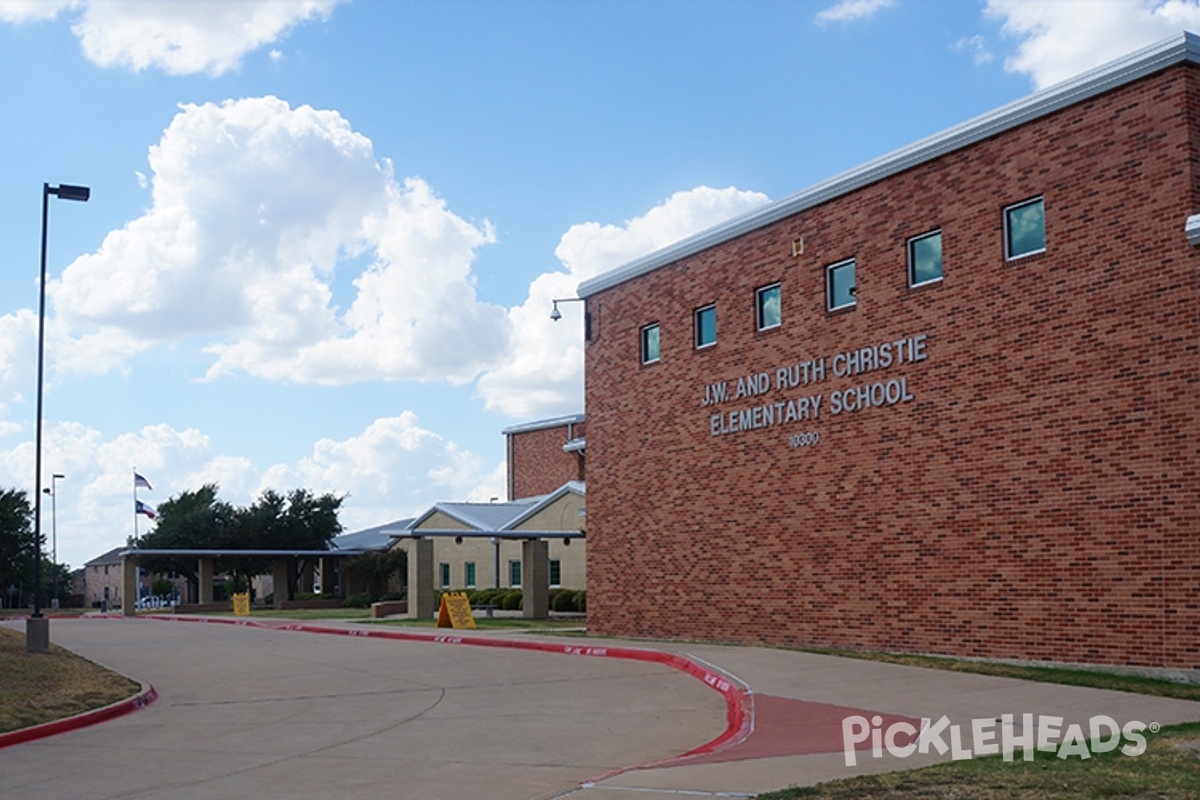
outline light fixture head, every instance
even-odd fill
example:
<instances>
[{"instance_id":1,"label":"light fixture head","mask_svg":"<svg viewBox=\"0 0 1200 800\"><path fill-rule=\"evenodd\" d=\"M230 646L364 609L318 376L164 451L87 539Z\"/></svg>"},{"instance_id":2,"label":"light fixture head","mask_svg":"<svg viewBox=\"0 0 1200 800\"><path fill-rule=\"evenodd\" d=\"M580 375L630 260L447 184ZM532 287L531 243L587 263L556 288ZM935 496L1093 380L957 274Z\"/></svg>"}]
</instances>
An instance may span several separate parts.
<instances>
[{"instance_id":1,"label":"light fixture head","mask_svg":"<svg viewBox=\"0 0 1200 800\"><path fill-rule=\"evenodd\" d=\"M557 305L557 301L553 301L553 307L549 318L553 321L558 321L563 317Z\"/></svg>"},{"instance_id":2,"label":"light fixture head","mask_svg":"<svg viewBox=\"0 0 1200 800\"><path fill-rule=\"evenodd\" d=\"M85 186L80 186L63 184L57 187L53 187L49 189L50 193L57 195L60 199L87 202L90 197L90 188Z\"/></svg>"}]
</instances>

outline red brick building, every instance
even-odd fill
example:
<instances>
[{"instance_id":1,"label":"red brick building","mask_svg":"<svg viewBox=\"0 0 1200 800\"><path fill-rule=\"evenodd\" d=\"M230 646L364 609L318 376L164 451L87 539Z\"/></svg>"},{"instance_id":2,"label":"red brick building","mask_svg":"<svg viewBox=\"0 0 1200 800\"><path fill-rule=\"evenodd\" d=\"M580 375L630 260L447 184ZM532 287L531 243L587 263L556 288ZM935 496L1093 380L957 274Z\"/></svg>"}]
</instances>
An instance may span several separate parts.
<instances>
[{"instance_id":1,"label":"red brick building","mask_svg":"<svg viewBox=\"0 0 1200 800\"><path fill-rule=\"evenodd\" d=\"M940 653L995 658L1200 670L1200 257L1184 232L1200 225L1200 143L1200 38L1186 34L943 132L580 285L590 318L586 360L589 627L594 633Z\"/></svg>"},{"instance_id":2,"label":"red brick building","mask_svg":"<svg viewBox=\"0 0 1200 800\"><path fill-rule=\"evenodd\" d=\"M508 480L508 501L550 494L568 482L583 482L585 478L584 457L584 415L579 414L535 421L507 428L501 432L506 436Z\"/></svg>"}]
</instances>

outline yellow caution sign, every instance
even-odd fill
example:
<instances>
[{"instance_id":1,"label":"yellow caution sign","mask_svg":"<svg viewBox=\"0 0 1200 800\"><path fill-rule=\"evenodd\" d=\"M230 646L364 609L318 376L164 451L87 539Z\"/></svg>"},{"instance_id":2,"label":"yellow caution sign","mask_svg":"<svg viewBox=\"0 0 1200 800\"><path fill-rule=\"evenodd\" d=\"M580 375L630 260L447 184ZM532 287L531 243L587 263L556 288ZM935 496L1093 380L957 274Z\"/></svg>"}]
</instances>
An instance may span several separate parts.
<instances>
[{"instance_id":1,"label":"yellow caution sign","mask_svg":"<svg viewBox=\"0 0 1200 800\"><path fill-rule=\"evenodd\" d=\"M247 591L242 593L237 593L233 595L233 612L235 616L250 616L250 595Z\"/></svg>"},{"instance_id":2,"label":"yellow caution sign","mask_svg":"<svg viewBox=\"0 0 1200 800\"><path fill-rule=\"evenodd\" d=\"M465 592L458 593L443 593L441 599L437 623L437 627L451 627L457 629L464 628L475 629L476 626L468 598Z\"/></svg>"}]
</instances>

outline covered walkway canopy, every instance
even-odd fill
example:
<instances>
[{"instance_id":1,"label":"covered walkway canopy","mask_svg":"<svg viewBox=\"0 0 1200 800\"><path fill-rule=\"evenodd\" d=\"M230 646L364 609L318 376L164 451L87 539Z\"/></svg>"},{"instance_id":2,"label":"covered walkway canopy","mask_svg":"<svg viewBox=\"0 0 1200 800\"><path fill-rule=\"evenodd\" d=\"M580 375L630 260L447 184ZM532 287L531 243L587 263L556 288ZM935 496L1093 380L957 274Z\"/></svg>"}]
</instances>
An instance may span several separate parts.
<instances>
[{"instance_id":1,"label":"covered walkway canopy","mask_svg":"<svg viewBox=\"0 0 1200 800\"><path fill-rule=\"evenodd\" d=\"M354 549L304 550L201 549L148 549L130 548L119 552L122 562L122 613L127 616L135 615L137 592L137 558L142 557L169 557L196 558L198 562L199 603L213 603L214 561L219 558L225 559L248 558L273 559L274 595L274 608L282 610L284 601L291 599L289 587L288 572L290 565L295 559L314 558L322 560L320 570L324 575L325 559L352 557L360 555L367 551Z\"/></svg>"}]
</instances>

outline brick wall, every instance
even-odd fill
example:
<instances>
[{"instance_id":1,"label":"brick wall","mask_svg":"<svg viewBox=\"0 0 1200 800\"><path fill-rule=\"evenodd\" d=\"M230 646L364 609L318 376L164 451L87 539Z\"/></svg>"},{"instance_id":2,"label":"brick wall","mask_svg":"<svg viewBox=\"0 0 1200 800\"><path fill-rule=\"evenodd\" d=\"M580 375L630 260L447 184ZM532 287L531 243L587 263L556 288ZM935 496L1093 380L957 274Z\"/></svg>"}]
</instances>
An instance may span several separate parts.
<instances>
[{"instance_id":1,"label":"brick wall","mask_svg":"<svg viewBox=\"0 0 1200 800\"><path fill-rule=\"evenodd\" d=\"M552 493L569 481L584 481L584 458L579 452L565 452L562 447L573 439L584 438L585 424L582 420L557 425L550 425L533 429L522 429L506 434L508 441L509 501Z\"/></svg>"},{"instance_id":2,"label":"brick wall","mask_svg":"<svg viewBox=\"0 0 1200 800\"><path fill-rule=\"evenodd\" d=\"M587 348L589 628L601 634L825 646L1200 669L1200 261L1182 233L1186 216L1200 211L1196 165L1200 91L1193 66L1176 66L721 244L589 297L594 332ZM1045 202L1047 252L1005 263L1002 208L1040 194ZM816 418L713 436L711 414L822 395ZM858 375L834 376L831 359L840 352L921 336L926 359ZM907 288L906 240L939 226L943 236L945 280L930 287ZM900 379L912 400L834 415L832 393ZM853 256L857 262L857 306L842 313L825 312L825 266ZM771 376L768 393L702 408L706 385L762 373ZM758 333L753 310L755 288L781 282L783 325ZM819 358L827 363L825 380L778 391L775 369ZM699 352L692 345L692 312L714 301L718 309L718 343ZM639 328L661 324L661 361L640 365ZM819 433L819 444L793 448L792 435Z\"/></svg>"}]
</instances>

